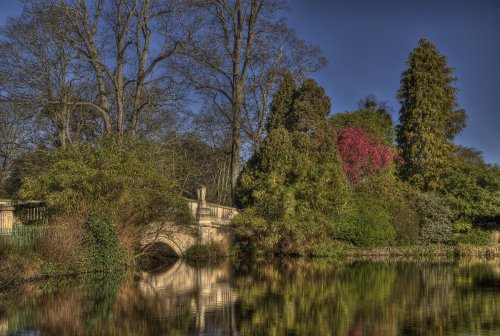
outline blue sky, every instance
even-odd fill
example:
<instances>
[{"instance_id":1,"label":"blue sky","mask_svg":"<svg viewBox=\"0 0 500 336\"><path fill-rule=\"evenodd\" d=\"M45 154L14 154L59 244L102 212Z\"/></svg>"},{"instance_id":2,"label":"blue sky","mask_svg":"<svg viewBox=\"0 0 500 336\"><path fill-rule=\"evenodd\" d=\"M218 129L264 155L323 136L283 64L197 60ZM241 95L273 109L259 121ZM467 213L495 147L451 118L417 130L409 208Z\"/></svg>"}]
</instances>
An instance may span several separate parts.
<instances>
[{"instance_id":1,"label":"blue sky","mask_svg":"<svg viewBox=\"0 0 500 336\"><path fill-rule=\"evenodd\" d=\"M329 62L328 66L313 76L326 90L332 100L333 113L354 109L358 101L370 93L388 103L393 109L393 119L397 121L399 104L396 98L400 77L409 53L415 48L420 38L424 37L435 43L439 51L448 58L448 64L456 69L459 105L466 109L469 118L467 127L456 139L457 143L482 150L486 161L500 164L500 107L496 100L500 95L500 0L319 0L290 0L291 10L289 22L301 39L321 46Z\"/></svg>"},{"instance_id":2,"label":"blue sky","mask_svg":"<svg viewBox=\"0 0 500 336\"><path fill-rule=\"evenodd\" d=\"M299 37L311 43L320 45L330 64L313 76L324 87L331 98L333 113L354 109L358 101L370 93L387 102L393 109L393 119L397 120L399 105L396 98L401 73L408 55L422 36L433 42L441 53L448 57L448 64L456 69L459 104L468 111L468 127L456 138L457 143L482 150L488 162L500 164L500 107L496 100L500 95L500 0L290 0L289 24L295 29ZM4 23L7 16L18 14L21 10L20 0L0 0L0 24Z\"/></svg>"}]
</instances>

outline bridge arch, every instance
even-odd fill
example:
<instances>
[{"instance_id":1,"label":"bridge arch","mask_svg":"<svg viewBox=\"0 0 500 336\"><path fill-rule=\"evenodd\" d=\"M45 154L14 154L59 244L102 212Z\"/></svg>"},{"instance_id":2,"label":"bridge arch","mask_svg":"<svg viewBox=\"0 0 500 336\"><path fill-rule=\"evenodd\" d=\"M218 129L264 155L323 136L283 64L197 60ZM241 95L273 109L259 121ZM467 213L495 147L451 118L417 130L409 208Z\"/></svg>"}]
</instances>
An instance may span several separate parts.
<instances>
[{"instance_id":1,"label":"bridge arch","mask_svg":"<svg viewBox=\"0 0 500 336\"><path fill-rule=\"evenodd\" d=\"M173 257L184 258L186 253L187 249L197 243L197 239L193 236L189 234L180 231L174 232L167 230L167 233L158 232L150 232L144 236L141 242L143 247L156 247L161 248L162 245L174 253ZM170 251L166 251L167 253Z\"/></svg>"}]
</instances>

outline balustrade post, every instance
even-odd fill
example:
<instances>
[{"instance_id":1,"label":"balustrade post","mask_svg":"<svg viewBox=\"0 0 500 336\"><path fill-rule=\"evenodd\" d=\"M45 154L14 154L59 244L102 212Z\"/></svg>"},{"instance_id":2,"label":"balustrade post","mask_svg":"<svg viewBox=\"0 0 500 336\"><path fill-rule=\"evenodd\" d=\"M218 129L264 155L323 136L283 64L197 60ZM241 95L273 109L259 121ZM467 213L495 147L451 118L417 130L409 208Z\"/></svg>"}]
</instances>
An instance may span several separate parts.
<instances>
[{"instance_id":1,"label":"balustrade post","mask_svg":"<svg viewBox=\"0 0 500 336\"><path fill-rule=\"evenodd\" d=\"M11 235L13 231L14 221L14 208L12 205L8 204L2 204L4 205L0 205L0 235Z\"/></svg>"},{"instance_id":2,"label":"balustrade post","mask_svg":"<svg viewBox=\"0 0 500 336\"><path fill-rule=\"evenodd\" d=\"M197 190L198 206L197 210L196 217L199 227L201 237L200 238L202 244L206 244L210 243L210 239L211 223L212 221L210 213L210 209L206 201L206 187L201 184Z\"/></svg>"}]
</instances>

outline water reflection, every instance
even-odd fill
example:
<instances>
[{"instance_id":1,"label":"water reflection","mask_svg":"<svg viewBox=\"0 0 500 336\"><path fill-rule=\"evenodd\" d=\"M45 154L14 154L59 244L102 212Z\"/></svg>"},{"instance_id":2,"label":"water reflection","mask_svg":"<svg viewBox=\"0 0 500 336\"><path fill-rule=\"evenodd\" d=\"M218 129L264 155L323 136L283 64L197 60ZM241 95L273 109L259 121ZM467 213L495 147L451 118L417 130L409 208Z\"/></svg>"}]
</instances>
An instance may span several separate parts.
<instances>
[{"instance_id":1,"label":"water reflection","mask_svg":"<svg viewBox=\"0 0 500 336\"><path fill-rule=\"evenodd\" d=\"M27 285L22 292L3 296L0 305L0 335L30 334L53 335L466 335L500 335L500 266L498 261L409 262L371 261L336 262L323 260L316 261L296 260L273 260L232 266L227 263L202 267L191 266L180 260L154 273L97 276L92 278L74 279Z\"/></svg>"},{"instance_id":2,"label":"water reflection","mask_svg":"<svg viewBox=\"0 0 500 336\"><path fill-rule=\"evenodd\" d=\"M188 310L194 318L194 327L197 332L213 334L236 334L234 319L234 306L237 296L231 288L231 272L229 264L222 264L215 267L196 267L190 266L183 260L179 259L174 265L153 273L143 273L138 283L139 290L143 298L150 301L158 301L160 305L155 313L159 314L159 319L165 316L173 317L183 316Z\"/></svg>"}]
</instances>

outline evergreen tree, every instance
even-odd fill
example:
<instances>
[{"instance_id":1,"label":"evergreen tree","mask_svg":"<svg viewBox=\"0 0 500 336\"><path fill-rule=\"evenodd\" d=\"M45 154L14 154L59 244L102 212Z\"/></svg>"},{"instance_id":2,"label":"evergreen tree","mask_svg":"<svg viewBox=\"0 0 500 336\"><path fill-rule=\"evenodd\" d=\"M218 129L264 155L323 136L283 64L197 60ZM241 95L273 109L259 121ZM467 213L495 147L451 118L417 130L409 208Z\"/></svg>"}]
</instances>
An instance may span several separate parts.
<instances>
[{"instance_id":1,"label":"evergreen tree","mask_svg":"<svg viewBox=\"0 0 500 336\"><path fill-rule=\"evenodd\" d=\"M434 44L422 38L418 45L409 56L407 63L408 68L402 73L401 86L397 96L401 104L399 123L397 133L397 139L403 161L401 172L402 176L416 186L423 190L440 190L443 186L442 180L451 164L453 151L451 140L465 127L465 110L457 109L456 88L451 84L457 79L452 76L453 69L447 66L447 60L445 56L440 55Z\"/></svg>"},{"instance_id":2,"label":"evergreen tree","mask_svg":"<svg viewBox=\"0 0 500 336\"><path fill-rule=\"evenodd\" d=\"M270 113L269 113L266 125L267 133L272 129L275 129L281 127L285 127L286 120L289 115L293 101L293 95L297 88L294 80L290 72L285 72L279 87L272 99Z\"/></svg>"},{"instance_id":3,"label":"evergreen tree","mask_svg":"<svg viewBox=\"0 0 500 336\"><path fill-rule=\"evenodd\" d=\"M291 131L297 131L310 134L321 133L322 130L328 129L327 117L330 112L331 106L330 98L326 94L323 88L313 79L306 79L299 90L295 94L293 98L292 108L290 112L286 127Z\"/></svg>"},{"instance_id":4,"label":"evergreen tree","mask_svg":"<svg viewBox=\"0 0 500 336\"><path fill-rule=\"evenodd\" d=\"M336 133L328 126L327 117L330 107L330 101L323 89L314 80L306 80L300 88L287 98L275 97L274 101L291 102L289 110L282 109L280 114L287 117L273 120L286 120L284 127L279 123L269 122L268 134L259 151L245 166L240 178L238 193L240 205L246 210L235 219L236 223L253 244L268 252L309 254L313 252L316 243L323 242L334 234L334 225L347 199L347 183L336 144ZM279 89L277 95L284 93Z\"/></svg>"}]
</instances>

